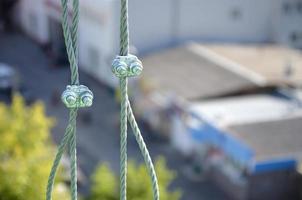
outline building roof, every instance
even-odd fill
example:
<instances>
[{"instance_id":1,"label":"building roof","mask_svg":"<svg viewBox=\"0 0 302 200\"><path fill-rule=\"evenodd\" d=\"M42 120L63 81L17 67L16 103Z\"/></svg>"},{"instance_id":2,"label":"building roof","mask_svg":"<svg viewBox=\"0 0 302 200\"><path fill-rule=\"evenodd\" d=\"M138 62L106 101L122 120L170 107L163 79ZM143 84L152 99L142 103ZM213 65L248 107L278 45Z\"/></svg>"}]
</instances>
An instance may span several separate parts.
<instances>
[{"instance_id":1,"label":"building roof","mask_svg":"<svg viewBox=\"0 0 302 200\"><path fill-rule=\"evenodd\" d=\"M198 102L193 103L190 108L191 112L195 113L204 119L222 128L239 124L253 123L263 121L267 121L283 119L285 117L289 117L293 116L302 115L302 109L297 106L293 101L283 98L266 94L259 94L255 95L249 95L234 97L230 97L217 99Z\"/></svg>"},{"instance_id":2,"label":"building roof","mask_svg":"<svg viewBox=\"0 0 302 200\"><path fill-rule=\"evenodd\" d=\"M302 161L302 108L298 106L295 102L281 97L268 95L247 95L249 96L235 97L231 97L214 100L205 101L192 104L190 110L196 115L220 130L225 135L232 138L240 144L253 151L254 158L258 161L270 160L274 159L293 158ZM239 153L234 146L233 147L233 153ZM222 144L227 141L221 140Z\"/></svg>"},{"instance_id":3,"label":"building roof","mask_svg":"<svg viewBox=\"0 0 302 200\"><path fill-rule=\"evenodd\" d=\"M268 82L272 83L276 83L289 82L297 85L301 85L302 81L302 51L293 49L283 46L278 45L262 44L221 44L217 45L213 44L207 45L201 45L205 48L210 51L217 56L223 57L226 60L230 60L240 66L244 69L257 74L261 76ZM292 76L286 77L286 73L292 73ZM291 68L289 72L289 68Z\"/></svg>"},{"instance_id":4,"label":"building roof","mask_svg":"<svg viewBox=\"0 0 302 200\"><path fill-rule=\"evenodd\" d=\"M254 150L255 154L255 159L258 160L288 158L294 158L302 162L302 117L295 117L293 118L284 119L280 120L261 122L249 124L240 125L232 126L228 127L229 133L247 145Z\"/></svg>"},{"instance_id":5,"label":"building roof","mask_svg":"<svg viewBox=\"0 0 302 200\"><path fill-rule=\"evenodd\" d=\"M235 73L217 65L207 58L192 51L192 44L188 44L177 48L166 50L152 54L143 58L144 67L143 78L146 79L157 85L156 89L164 91L174 92L176 95L188 100L200 98L204 98L228 93L243 89L243 88L256 86L256 84L252 81Z\"/></svg>"}]
</instances>

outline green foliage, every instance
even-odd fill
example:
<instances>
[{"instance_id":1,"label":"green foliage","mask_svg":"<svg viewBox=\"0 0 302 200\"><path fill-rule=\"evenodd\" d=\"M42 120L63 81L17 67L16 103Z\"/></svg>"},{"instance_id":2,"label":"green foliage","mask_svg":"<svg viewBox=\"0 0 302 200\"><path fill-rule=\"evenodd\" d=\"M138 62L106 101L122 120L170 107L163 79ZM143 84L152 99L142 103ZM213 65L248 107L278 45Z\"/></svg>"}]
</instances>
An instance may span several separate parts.
<instances>
[{"instance_id":1,"label":"green foliage","mask_svg":"<svg viewBox=\"0 0 302 200\"><path fill-rule=\"evenodd\" d=\"M52 145L49 141L50 128L54 125L54 120L46 117L43 104L40 102L36 103L30 107L26 106L23 99L20 95L15 95L11 107L0 102L0 187L0 200L26 200L30 199L35 200L43 200L45 197L46 184L54 155L54 150ZM67 190L64 184L56 183L54 190L54 199L64 200L68 198Z\"/></svg>"},{"instance_id":2,"label":"green foliage","mask_svg":"<svg viewBox=\"0 0 302 200\"><path fill-rule=\"evenodd\" d=\"M91 200L113 200L118 199L117 190L118 184L117 179L112 171L107 164L102 164L104 165L99 166L92 177L92 181L91 192Z\"/></svg>"},{"instance_id":3,"label":"green foliage","mask_svg":"<svg viewBox=\"0 0 302 200\"><path fill-rule=\"evenodd\" d=\"M119 177L116 176L113 171L109 168L107 164L104 164L97 168L96 172L92 175L92 182L91 195L88 200L119 200ZM144 164L136 165L134 161L129 161L128 166L128 180L127 195L128 199L135 200L153 200L151 181L146 168ZM155 166L157 173L159 183L160 193L160 200L179 200L181 195L179 191L174 191L172 192L168 191L168 187L175 177L175 172L171 171L167 168L165 160L162 157L156 160Z\"/></svg>"}]
</instances>

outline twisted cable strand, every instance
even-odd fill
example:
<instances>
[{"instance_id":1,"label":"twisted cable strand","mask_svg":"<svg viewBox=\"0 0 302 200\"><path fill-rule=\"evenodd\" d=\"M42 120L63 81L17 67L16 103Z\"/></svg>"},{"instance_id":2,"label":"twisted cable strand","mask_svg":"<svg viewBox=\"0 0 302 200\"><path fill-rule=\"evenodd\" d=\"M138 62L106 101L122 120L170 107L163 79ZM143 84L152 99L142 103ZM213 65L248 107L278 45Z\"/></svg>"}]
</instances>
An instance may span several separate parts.
<instances>
[{"instance_id":1,"label":"twisted cable strand","mask_svg":"<svg viewBox=\"0 0 302 200\"><path fill-rule=\"evenodd\" d=\"M127 77L122 77L124 78L120 78L121 100L121 161L120 165L121 169L120 179L121 183L120 194L120 200L126 200L127 174L127 117L132 128L138 144L139 144L140 149L145 161L149 173L152 180L153 196L154 200L159 200L159 192L158 183L154 167L150 156L147 148L133 114L130 103L128 99L127 88ZM128 0L121 0L121 7L120 30L120 56L127 56L129 53L129 39L128 4Z\"/></svg>"},{"instance_id":2,"label":"twisted cable strand","mask_svg":"<svg viewBox=\"0 0 302 200\"><path fill-rule=\"evenodd\" d=\"M122 200L126 200L127 198L127 101L128 97L127 90L127 77L125 77L120 79L121 99L121 128L120 155L120 199ZM128 0L121 0L121 7L120 30L120 56L124 56L128 55L129 51L129 40L128 17Z\"/></svg>"},{"instance_id":3,"label":"twisted cable strand","mask_svg":"<svg viewBox=\"0 0 302 200\"><path fill-rule=\"evenodd\" d=\"M73 0L73 11L72 28L72 38L74 50L75 58L78 62L78 56L79 52L78 47L79 49L78 40L78 34L79 18L79 0Z\"/></svg>"},{"instance_id":4,"label":"twisted cable strand","mask_svg":"<svg viewBox=\"0 0 302 200\"><path fill-rule=\"evenodd\" d=\"M120 190L120 199L122 200L126 200L127 198L127 101L128 97L127 92L127 78L121 78L120 81L121 93L122 91L121 100L121 114L120 118L121 122L121 133L120 138L121 136L120 147L120 183L121 181Z\"/></svg>"},{"instance_id":5,"label":"twisted cable strand","mask_svg":"<svg viewBox=\"0 0 302 200\"><path fill-rule=\"evenodd\" d=\"M74 108L70 110L69 122L62 140L60 144L49 176L46 194L46 200L52 200L52 193L54 182L55 177L59 164L67 144L69 144L70 149L71 163L71 194L72 200L77 200L77 175L76 142L76 121L78 108ZM79 11L79 0L73 0L73 4L72 35L71 35L69 26L68 21L68 0L61 0L62 6L62 24L65 41L68 57L70 63L71 79L71 85L79 85L78 60L78 33Z\"/></svg>"},{"instance_id":6,"label":"twisted cable strand","mask_svg":"<svg viewBox=\"0 0 302 200\"><path fill-rule=\"evenodd\" d=\"M54 181L59 164L62 157L65 149L70 139L71 135L74 131L74 127L73 126L74 122L76 119L77 114L76 110L71 110L69 116L69 122L62 140L58 148L58 152L57 153L51 169L51 171L48 179L46 195L46 200L52 200L52 191L53 189Z\"/></svg>"},{"instance_id":7,"label":"twisted cable strand","mask_svg":"<svg viewBox=\"0 0 302 200\"><path fill-rule=\"evenodd\" d=\"M129 52L129 37L128 12L128 0L121 0L121 8L120 25L120 55L123 56L127 56Z\"/></svg>"},{"instance_id":8,"label":"twisted cable strand","mask_svg":"<svg viewBox=\"0 0 302 200\"><path fill-rule=\"evenodd\" d=\"M74 85L74 84L78 85L79 83L78 64L74 47L73 40L71 36L71 35L68 22L68 0L61 0L62 5L63 9L62 16L62 20L63 34L65 39L65 43L69 61L70 62L71 78L71 84ZM75 10L74 12L78 17L78 11ZM76 41L78 40L76 39L75 39ZM74 0L77 1L79 0Z\"/></svg>"},{"instance_id":9,"label":"twisted cable strand","mask_svg":"<svg viewBox=\"0 0 302 200\"><path fill-rule=\"evenodd\" d=\"M72 35L71 33L74 56L75 61L77 65L72 67L71 71L73 71L71 76L72 76L71 80L72 84L76 84L79 85L78 61L78 53L79 55L78 48L78 34L79 14L79 0L73 0L73 8L72 29ZM74 130L70 138L69 144L70 150L70 154L71 160L70 158L71 172L71 186L70 184L71 192L71 199L73 200L77 200L77 159L76 138L76 120L74 120L73 123Z\"/></svg>"},{"instance_id":10,"label":"twisted cable strand","mask_svg":"<svg viewBox=\"0 0 302 200\"><path fill-rule=\"evenodd\" d=\"M73 121L74 124L72 125L74 128L71 134L71 136L69 142L71 161L70 163L71 167L71 187L70 185L71 191L71 195L72 200L77 200L77 158L76 141L76 120Z\"/></svg>"},{"instance_id":11,"label":"twisted cable strand","mask_svg":"<svg viewBox=\"0 0 302 200\"><path fill-rule=\"evenodd\" d=\"M127 102L127 115L134 134L137 142L138 144L145 161L149 174L151 178L152 184L153 196L154 200L159 200L159 193L158 182L156 174L153 163L148 150L145 143L140 130L135 119L130 103L129 99Z\"/></svg>"}]
</instances>

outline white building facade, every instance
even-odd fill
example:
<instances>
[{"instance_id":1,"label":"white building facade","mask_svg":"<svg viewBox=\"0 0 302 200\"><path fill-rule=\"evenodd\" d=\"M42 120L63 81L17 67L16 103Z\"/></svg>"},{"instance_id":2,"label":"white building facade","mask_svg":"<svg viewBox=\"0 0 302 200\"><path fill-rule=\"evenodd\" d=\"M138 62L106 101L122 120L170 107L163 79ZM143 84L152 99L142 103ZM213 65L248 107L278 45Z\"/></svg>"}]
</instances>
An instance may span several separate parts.
<instances>
[{"instance_id":1,"label":"white building facade","mask_svg":"<svg viewBox=\"0 0 302 200\"><path fill-rule=\"evenodd\" d=\"M269 42L274 41L302 48L302 26L298 26L302 20L302 0L177 0L129 0L131 43L139 53L143 53L176 44L193 40L212 42ZM117 84L117 80L113 78L110 69L111 61L118 52L119 32L119 0L86 0L81 2L80 38L80 66L87 72L108 85L113 87ZM60 0L21 0L18 9L17 16L23 30L29 35L42 44L50 44L55 51L60 52L64 51L60 21L61 15L61 7ZM70 8L70 16L73 13Z\"/></svg>"}]
</instances>

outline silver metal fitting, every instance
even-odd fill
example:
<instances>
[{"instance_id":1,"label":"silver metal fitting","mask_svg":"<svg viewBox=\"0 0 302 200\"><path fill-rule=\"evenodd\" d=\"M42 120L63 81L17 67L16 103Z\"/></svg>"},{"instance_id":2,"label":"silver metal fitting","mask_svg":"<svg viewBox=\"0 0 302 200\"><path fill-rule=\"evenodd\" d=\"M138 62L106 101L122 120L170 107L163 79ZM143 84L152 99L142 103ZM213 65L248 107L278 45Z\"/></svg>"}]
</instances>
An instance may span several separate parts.
<instances>
[{"instance_id":1,"label":"silver metal fitting","mask_svg":"<svg viewBox=\"0 0 302 200\"><path fill-rule=\"evenodd\" d=\"M140 75L142 73L143 67L142 62L135 56L130 54L127 56L117 56L114 60L112 64L112 71L116 76L120 78L125 77L132 77Z\"/></svg>"},{"instance_id":2,"label":"silver metal fitting","mask_svg":"<svg viewBox=\"0 0 302 200\"><path fill-rule=\"evenodd\" d=\"M66 107L71 108L89 107L92 105L93 101L93 94L89 88L83 85L68 85L62 95L61 98Z\"/></svg>"}]
</instances>

